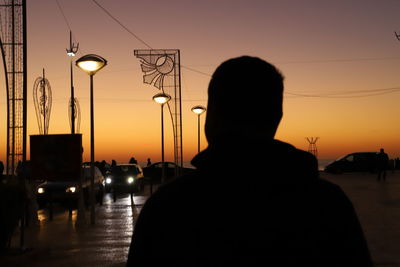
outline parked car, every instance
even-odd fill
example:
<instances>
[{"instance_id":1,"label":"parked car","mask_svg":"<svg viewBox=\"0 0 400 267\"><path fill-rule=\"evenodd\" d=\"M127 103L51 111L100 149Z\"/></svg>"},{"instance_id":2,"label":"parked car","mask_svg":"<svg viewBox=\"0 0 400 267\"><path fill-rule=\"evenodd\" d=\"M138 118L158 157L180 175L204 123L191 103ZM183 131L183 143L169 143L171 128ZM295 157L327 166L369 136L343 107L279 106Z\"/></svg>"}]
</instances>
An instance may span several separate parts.
<instances>
[{"instance_id":1,"label":"parked car","mask_svg":"<svg viewBox=\"0 0 400 267\"><path fill-rule=\"evenodd\" d=\"M161 181L162 169L162 162L157 162L143 168L144 174L145 177L149 179L154 183L160 183ZM165 170L165 177L166 181L169 181L176 177L176 169L178 170L179 174L180 175L185 174L194 170L193 168L182 167L178 166L173 162L164 162Z\"/></svg>"},{"instance_id":2,"label":"parked car","mask_svg":"<svg viewBox=\"0 0 400 267\"><path fill-rule=\"evenodd\" d=\"M121 192L128 192L133 193L141 190L143 183L142 179L144 177L142 168L137 164L119 164L112 167L110 172L106 175L105 186L106 192L116 191Z\"/></svg>"},{"instance_id":3,"label":"parked car","mask_svg":"<svg viewBox=\"0 0 400 267\"><path fill-rule=\"evenodd\" d=\"M354 172L360 171L364 171L375 172L377 168L377 152L357 152L355 153L348 154L336 160L329 164L325 167L324 171L330 173Z\"/></svg>"},{"instance_id":4,"label":"parked car","mask_svg":"<svg viewBox=\"0 0 400 267\"><path fill-rule=\"evenodd\" d=\"M78 189L79 181L72 179L67 181L46 181L42 183L37 186L37 200L39 207L43 207L50 202L72 203L76 204L78 197ZM95 187L94 187L96 199L98 203L102 204L102 200L104 192L104 186L105 180L99 169L96 167L94 167L94 177ZM90 166L83 166L82 171L83 175L82 184L83 193L85 202L88 203L89 197L89 192L91 181L91 177Z\"/></svg>"}]
</instances>

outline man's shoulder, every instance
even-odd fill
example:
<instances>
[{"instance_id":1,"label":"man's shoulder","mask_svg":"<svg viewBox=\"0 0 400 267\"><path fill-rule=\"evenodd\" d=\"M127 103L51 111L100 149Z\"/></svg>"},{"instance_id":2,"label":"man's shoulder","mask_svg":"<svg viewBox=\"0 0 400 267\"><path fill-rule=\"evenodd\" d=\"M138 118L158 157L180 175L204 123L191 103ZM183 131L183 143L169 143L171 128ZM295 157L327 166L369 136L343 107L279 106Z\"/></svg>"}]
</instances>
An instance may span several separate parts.
<instances>
[{"instance_id":1,"label":"man's shoulder","mask_svg":"<svg viewBox=\"0 0 400 267\"><path fill-rule=\"evenodd\" d=\"M273 145L274 150L279 151L283 153L292 153L299 157L306 158L314 160L316 159L314 155L309 152L299 149L292 145L288 143L278 140L274 140Z\"/></svg>"},{"instance_id":2,"label":"man's shoulder","mask_svg":"<svg viewBox=\"0 0 400 267\"><path fill-rule=\"evenodd\" d=\"M282 163L289 166L283 166L291 169L291 170L300 174L312 175L313 176L318 176L318 161L316 157L312 154L303 150L297 148L292 145L278 140L274 140L273 149L273 155L277 157L279 161L284 162Z\"/></svg>"}]
</instances>

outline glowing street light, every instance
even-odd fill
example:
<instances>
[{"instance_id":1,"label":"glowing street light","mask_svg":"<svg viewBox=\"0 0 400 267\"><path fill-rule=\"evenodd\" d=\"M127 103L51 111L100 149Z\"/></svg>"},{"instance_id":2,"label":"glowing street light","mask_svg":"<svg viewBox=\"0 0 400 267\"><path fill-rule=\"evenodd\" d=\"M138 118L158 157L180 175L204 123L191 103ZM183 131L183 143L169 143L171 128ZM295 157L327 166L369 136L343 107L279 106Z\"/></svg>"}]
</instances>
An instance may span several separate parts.
<instances>
[{"instance_id":1,"label":"glowing street light","mask_svg":"<svg viewBox=\"0 0 400 267\"><path fill-rule=\"evenodd\" d=\"M164 156L164 130L163 107L171 98L171 96L167 94L163 93L160 93L153 96L153 100L157 103L161 105L161 158L162 166L161 183L164 183L165 181L165 175Z\"/></svg>"},{"instance_id":2,"label":"glowing street light","mask_svg":"<svg viewBox=\"0 0 400 267\"><path fill-rule=\"evenodd\" d=\"M94 184L94 114L93 91L93 76L101 69L107 65L107 61L103 58L97 55L91 54L83 56L76 61L76 66L77 66L84 71L89 74L90 78L90 132L91 162L90 168L91 180L90 200L91 206L91 224L95 224L95 207Z\"/></svg>"},{"instance_id":3,"label":"glowing street light","mask_svg":"<svg viewBox=\"0 0 400 267\"><path fill-rule=\"evenodd\" d=\"M193 107L192 106L191 111L197 115L198 119L198 154L200 151L200 115L204 113L206 110L206 108L202 106L198 105Z\"/></svg>"},{"instance_id":4,"label":"glowing street light","mask_svg":"<svg viewBox=\"0 0 400 267\"><path fill-rule=\"evenodd\" d=\"M88 54L80 58L76 61L76 65L91 76L95 74L101 69L107 65L107 60L106 60L100 56L92 54Z\"/></svg>"}]
</instances>

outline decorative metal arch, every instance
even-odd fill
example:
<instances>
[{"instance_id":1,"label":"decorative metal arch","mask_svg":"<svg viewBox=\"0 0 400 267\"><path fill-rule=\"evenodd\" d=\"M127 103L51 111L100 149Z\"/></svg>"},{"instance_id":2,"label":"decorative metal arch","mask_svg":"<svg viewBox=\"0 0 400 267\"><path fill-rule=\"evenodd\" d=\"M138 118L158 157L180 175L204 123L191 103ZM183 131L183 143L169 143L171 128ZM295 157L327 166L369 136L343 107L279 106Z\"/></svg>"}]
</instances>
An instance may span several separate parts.
<instances>
[{"instance_id":1,"label":"decorative metal arch","mask_svg":"<svg viewBox=\"0 0 400 267\"><path fill-rule=\"evenodd\" d=\"M17 163L26 161L26 143L27 133L26 129L27 113L27 64L26 33L26 0L5 0L0 2L0 44L5 74L5 78L7 94L7 150L6 175L15 175Z\"/></svg>"},{"instance_id":2,"label":"decorative metal arch","mask_svg":"<svg viewBox=\"0 0 400 267\"><path fill-rule=\"evenodd\" d=\"M134 50L134 55L141 60L141 68L144 73L143 82L148 84L152 84L157 88L163 92L168 94L173 98L167 103L173 125L174 143L174 157L176 165L183 167L182 127L182 114L181 91L180 55L180 49L151 49L149 50ZM179 169L177 169L177 174L179 174Z\"/></svg>"}]
</instances>

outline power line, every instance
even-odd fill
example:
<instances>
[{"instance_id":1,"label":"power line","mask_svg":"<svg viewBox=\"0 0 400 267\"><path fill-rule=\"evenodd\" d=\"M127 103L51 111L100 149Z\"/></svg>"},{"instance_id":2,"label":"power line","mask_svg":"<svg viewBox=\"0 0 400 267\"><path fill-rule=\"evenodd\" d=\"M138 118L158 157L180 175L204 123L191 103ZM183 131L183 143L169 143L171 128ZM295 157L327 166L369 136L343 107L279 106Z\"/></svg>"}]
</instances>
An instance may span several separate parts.
<instances>
[{"instance_id":1,"label":"power line","mask_svg":"<svg viewBox=\"0 0 400 267\"><path fill-rule=\"evenodd\" d=\"M91 0L100 8L111 18L117 23L131 35L143 44L150 49L154 49L152 47L137 35L130 30L120 21L114 16L105 8L101 5L95 0ZM208 73L203 72L192 68L181 65L182 68L186 68L186 69L197 73L203 75L210 77L212 76Z\"/></svg>"},{"instance_id":2,"label":"power line","mask_svg":"<svg viewBox=\"0 0 400 267\"><path fill-rule=\"evenodd\" d=\"M322 94L306 94L290 92L286 91L285 93L292 96L302 97L317 98L352 98L367 97L381 95L392 93L400 92L400 87L394 87L390 88L382 88L378 89L362 90L358 90L341 92Z\"/></svg>"},{"instance_id":3,"label":"power line","mask_svg":"<svg viewBox=\"0 0 400 267\"><path fill-rule=\"evenodd\" d=\"M60 12L70 32L72 32L72 31L70 24L61 5L58 0L56 0L57 5ZM75 41L77 40L76 36L72 33L72 36ZM81 54L82 51L78 51L78 54Z\"/></svg>"},{"instance_id":4,"label":"power line","mask_svg":"<svg viewBox=\"0 0 400 267\"><path fill-rule=\"evenodd\" d=\"M64 13L62 8L58 0L56 0L57 5L62 15L67 26L70 31L71 31L71 28L69 23L65 15L65 13Z\"/></svg>"},{"instance_id":5,"label":"power line","mask_svg":"<svg viewBox=\"0 0 400 267\"><path fill-rule=\"evenodd\" d=\"M400 57L374 57L372 58L359 58L339 59L332 59L312 60L307 60L291 61L287 61L275 62L275 64L301 64L326 63L346 62L355 62L372 61L376 61L395 60L400 60Z\"/></svg>"},{"instance_id":6,"label":"power line","mask_svg":"<svg viewBox=\"0 0 400 267\"><path fill-rule=\"evenodd\" d=\"M91 0L100 8L111 18L117 23L130 34L140 42L150 49L152 49L152 47L130 30L116 18L107 10L95 0Z\"/></svg>"},{"instance_id":7,"label":"power line","mask_svg":"<svg viewBox=\"0 0 400 267\"><path fill-rule=\"evenodd\" d=\"M211 74L207 73L194 69L190 67L184 66L181 65L181 67L194 72L210 77L212 76Z\"/></svg>"}]
</instances>

